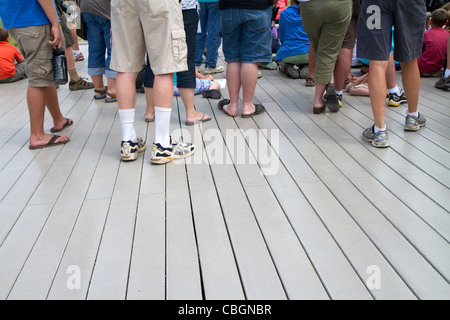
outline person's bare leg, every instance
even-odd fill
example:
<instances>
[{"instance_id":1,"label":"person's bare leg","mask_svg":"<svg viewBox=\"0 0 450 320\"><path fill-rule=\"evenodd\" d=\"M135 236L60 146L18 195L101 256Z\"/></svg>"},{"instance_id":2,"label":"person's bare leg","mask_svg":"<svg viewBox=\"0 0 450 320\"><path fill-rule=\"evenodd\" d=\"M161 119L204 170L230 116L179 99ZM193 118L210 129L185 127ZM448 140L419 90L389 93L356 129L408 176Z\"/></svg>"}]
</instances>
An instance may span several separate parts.
<instances>
[{"instance_id":1,"label":"person's bare leg","mask_svg":"<svg viewBox=\"0 0 450 320\"><path fill-rule=\"evenodd\" d=\"M76 33L76 28L74 27L70 29L72 35L73 41L72 49L76 51L78 51L81 49L79 48L78 35ZM73 24L72 25L73 27Z\"/></svg>"},{"instance_id":2,"label":"person's bare leg","mask_svg":"<svg viewBox=\"0 0 450 320\"><path fill-rule=\"evenodd\" d=\"M155 75L154 85L153 90L154 95L153 98L155 106L163 108L172 108L173 88L173 73L167 74Z\"/></svg>"},{"instance_id":3,"label":"person's bare leg","mask_svg":"<svg viewBox=\"0 0 450 320\"><path fill-rule=\"evenodd\" d=\"M55 86L50 86L52 87L46 87L46 105L52 117L54 125L54 129L58 130L63 128L62 127L66 124L66 119L61 112L57 94L57 90ZM73 121L70 118L69 121Z\"/></svg>"},{"instance_id":4,"label":"person's bare leg","mask_svg":"<svg viewBox=\"0 0 450 320\"><path fill-rule=\"evenodd\" d=\"M226 75L228 90L230 98L230 104L223 107L226 113L231 116L237 116L237 111L239 100L239 94L241 86L241 80L240 76L241 72L241 65L242 65L240 61L236 62L231 62L227 64Z\"/></svg>"},{"instance_id":5,"label":"person's bare leg","mask_svg":"<svg viewBox=\"0 0 450 320\"><path fill-rule=\"evenodd\" d=\"M209 90L215 89L216 90L220 90L220 85L219 83L215 81L211 81L211 86L210 84Z\"/></svg>"},{"instance_id":6,"label":"person's bare leg","mask_svg":"<svg viewBox=\"0 0 450 320\"><path fill-rule=\"evenodd\" d=\"M254 94L258 77L258 63L241 63L240 77L242 86L243 96L243 107L242 114L245 115L251 114L255 112L255 107L253 103Z\"/></svg>"},{"instance_id":7,"label":"person's bare leg","mask_svg":"<svg viewBox=\"0 0 450 320\"><path fill-rule=\"evenodd\" d=\"M420 85L420 74L417 63L417 60L415 60L405 63L401 63L402 73L402 81L404 90L408 99L408 112L411 113L417 112L418 108L419 93Z\"/></svg>"},{"instance_id":8,"label":"person's bare leg","mask_svg":"<svg viewBox=\"0 0 450 320\"><path fill-rule=\"evenodd\" d=\"M105 90L105 86L103 80L103 75L92 75L91 78L95 88L95 90ZM100 94L96 92L95 95L100 95Z\"/></svg>"},{"instance_id":9,"label":"person's bare leg","mask_svg":"<svg viewBox=\"0 0 450 320\"><path fill-rule=\"evenodd\" d=\"M201 112L196 111L194 102L195 90L194 88L178 88L180 95L181 98L185 107L186 113L186 121L189 122L199 121L203 116L203 119L210 119L210 116Z\"/></svg>"},{"instance_id":10,"label":"person's bare leg","mask_svg":"<svg viewBox=\"0 0 450 320\"><path fill-rule=\"evenodd\" d=\"M112 94L116 94L116 79L112 78L107 78L107 81L108 93ZM109 96L110 99L112 97L110 96ZM103 84L103 79L102 82ZM108 95L106 96L108 97Z\"/></svg>"},{"instance_id":11,"label":"person's bare leg","mask_svg":"<svg viewBox=\"0 0 450 320\"><path fill-rule=\"evenodd\" d=\"M116 86L118 109L135 109L135 90L136 92L135 84L137 72L130 73L118 72L116 80Z\"/></svg>"},{"instance_id":12,"label":"person's bare leg","mask_svg":"<svg viewBox=\"0 0 450 320\"><path fill-rule=\"evenodd\" d=\"M309 48L308 59L308 67L309 65L308 74L308 78L314 79L314 74L316 63L314 53L314 49L312 45L311 44Z\"/></svg>"},{"instance_id":13,"label":"person's bare leg","mask_svg":"<svg viewBox=\"0 0 450 320\"><path fill-rule=\"evenodd\" d=\"M155 116L154 104L153 97L153 88L148 87L144 87L146 100L146 108L145 119L148 120L154 120Z\"/></svg>"},{"instance_id":14,"label":"person's bare leg","mask_svg":"<svg viewBox=\"0 0 450 320\"><path fill-rule=\"evenodd\" d=\"M369 84L370 98L372 107L373 117L374 115L375 126L380 129L385 129L385 118L386 96L387 89L386 84L386 72L388 65L389 61L380 61L370 60Z\"/></svg>"},{"instance_id":15,"label":"person's bare leg","mask_svg":"<svg viewBox=\"0 0 450 320\"><path fill-rule=\"evenodd\" d=\"M314 101L314 107L319 107L324 105L323 96L324 92L326 89L327 88L327 84L320 83L316 82L315 92Z\"/></svg>"},{"instance_id":16,"label":"person's bare leg","mask_svg":"<svg viewBox=\"0 0 450 320\"><path fill-rule=\"evenodd\" d=\"M67 69L70 70L74 69L75 67L75 60L73 55L72 46L68 46L65 48L65 52L67 64Z\"/></svg>"},{"instance_id":17,"label":"person's bare leg","mask_svg":"<svg viewBox=\"0 0 450 320\"><path fill-rule=\"evenodd\" d=\"M53 135L51 134L46 134L44 131L44 124L45 106L47 102L47 87L28 87L27 92L27 101L30 118L30 146L38 146L47 144ZM54 142L56 143L66 141L68 138L65 136L61 136ZM58 117L59 117L57 110L53 110L53 105L51 102L49 110L50 111ZM65 123L65 119L59 111L60 115ZM56 87L52 87L54 90L56 93Z\"/></svg>"},{"instance_id":18,"label":"person's bare leg","mask_svg":"<svg viewBox=\"0 0 450 320\"><path fill-rule=\"evenodd\" d=\"M351 61L353 53L353 49L349 48L342 48L336 62L334 72L334 86L336 91L340 91L344 90L345 86L345 81L351 69Z\"/></svg>"},{"instance_id":19,"label":"person's bare leg","mask_svg":"<svg viewBox=\"0 0 450 320\"><path fill-rule=\"evenodd\" d=\"M388 65L386 73L386 81L387 87L388 89L393 88L397 86L396 73L395 65L395 61L393 56L391 52L389 59Z\"/></svg>"}]
</instances>

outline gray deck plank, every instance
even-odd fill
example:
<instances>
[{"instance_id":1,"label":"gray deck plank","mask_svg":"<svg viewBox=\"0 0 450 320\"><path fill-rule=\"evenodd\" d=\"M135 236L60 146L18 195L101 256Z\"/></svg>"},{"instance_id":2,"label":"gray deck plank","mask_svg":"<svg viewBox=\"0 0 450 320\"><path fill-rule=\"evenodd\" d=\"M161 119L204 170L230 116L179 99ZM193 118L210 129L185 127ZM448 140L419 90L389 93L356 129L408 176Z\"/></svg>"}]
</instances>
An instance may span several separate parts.
<instances>
[{"instance_id":1,"label":"gray deck plank","mask_svg":"<svg viewBox=\"0 0 450 320\"><path fill-rule=\"evenodd\" d=\"M441 267L441 272L445 274L448 272L448 262L449 254L445 254L443 259L440 255L434 257L437 258L437 262ZM437 286L441 286L442 291L446 289L447 282L438 274L435 274L433 278ZM438 243L441 243L440 247L444 252L448 252L448 243L435 235L433 231L431 233L431 239L435 238ZM347 193L351 186L344 187L346 181L342 180L338 181L337 185L343 187L342 189L337 186L334 190L336 197L338 192L344 189ZM324 118L317 118L317 122L321 128L325 130L329 128L328 121L319 121ZM355 197L359 194L351 191L352 199L349 199L347 206L352 206L357 204ZM434 250L433 246L428 244L425 240L426 250L424 246L423 248L425 252ZM435 293L431 290L423 293L429 297L433 296ZM367 232L370 230L371 224L368 222L366 226L365 225L363 229ZM323 163L318 167L316 172L320 175L320 170L323 170L324 165ZM388 251L387 249L392 246L389 242L386 245L386 249L382 250L386 255ZM423 288L427 288L429 283L427 281L423 281L422 286ZM381 231L387 229L386 225L385 227L380 227L375 230ZM409 278L414 281L419 275L413 275ZM339 199L345 204L344 198L345 192ZM370 205L365 204L366 211L370 210ZM404 249L399 248L397 254L404 252ZM425 264L421 264L426 268L429 267L427 262L425 260ZM329 176L326 172L320 176L322 176L325 178ZM329 140L330 142L335 135L330 134ZM381 240L385 239L386 235L382 235L379 239ZM337 159L333 163L339 164L339 160ZM360 210L354 210L353 213L358 213ZM429 270L428 274L433 273L433 270ZM330 152L328 157L334 157ZM302 108L305 113L308 109ZM326 150L327 148L325 145L322 150ZM341 159L345 154L337 158ZM396 259L390 258L389 260L392 261ZM406 270L409 266L409 263L405 268ZM395 243L402 243L397 240ZM415 254L414 249L411 253ZM296 115L292 115L293 118ZM428 281L432 281L429 278ZM346 175L349 176L348 172Z\"/></svg>"},{"instance_id":2,"label":"gray deck plank","mask_svg":"<svg viewBox=\"0 0 450 320\"><path fill-rule=\"evenodd\" d=\"M238 269L222 212L220 200L216 190L215 182L210 168L207 150L202 139L203 126L195 126L190 128L184 128L190 135L197 148L196 154L191 158L186 160L187 173L189 180L189 187L198 246L200 263L202 271L202 280L204 289L205 299L222 300L235 299L239 300L245 298ZM198 111L210 109L207 100L195 104Z\"/></svg>"},{"instance_id":3,"label":"gray deck plank","mask_svg":"<svg viewBox=\"0 0 450 320\"><path fill-rule=\"evenodd\" d=\"M147 140L147 149L136 162L122 163L119 158L121 131L116 105L93 99L93 90L71 92L66 85L57 89L62 112L74 120L74 125L62 131L72 139L68 145L39 150L28 150L29 124L26 96L27 80L0 85L0 281L0 299L128 299L132 300L221 299L450 299L450 293L450 170L450 93L434 88L435 78L421 78L420 110L427 118L427 126L415 133L403 131L406 105L385 110L391 145L387 150L376 149L360 139L362 130L373 123L368 97L354 97L344 93L344 104L340 112L312 115L311 104L315 88L304 87L304 80L289 79L279 71L261 70L263 77L258 80L254 101L265 104L267 112L252 119L230 118L216 108L217 101L195 96L197 110L210 114L213 120L191 127L184 126L185 110L180 97L173 100L171 132L197 144L197 153L192 157L163 166L149 164L154 134L154 123L144 123L145 99L143 93L136 96L136 131ZM76 64L80 76L87 77L87 45L81 45L86 60ZM380 271L381 288L371 288L371 266ZM53 126L50 115L45 113L46 130ZM401 71L396 75L401 86ZM214 77L224 78L224 72Z\"/></svg>"}]
</instances>

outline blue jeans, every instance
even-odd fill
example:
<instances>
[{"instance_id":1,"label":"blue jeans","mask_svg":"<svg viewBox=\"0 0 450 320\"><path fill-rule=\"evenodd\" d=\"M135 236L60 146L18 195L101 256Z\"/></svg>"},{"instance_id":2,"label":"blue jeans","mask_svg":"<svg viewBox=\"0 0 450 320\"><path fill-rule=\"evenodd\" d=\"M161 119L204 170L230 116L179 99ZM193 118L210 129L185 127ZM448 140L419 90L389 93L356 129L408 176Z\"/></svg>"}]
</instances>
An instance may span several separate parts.
<instances>
[{"instance_id":1,"label":"blue jeans","mask_svg":"<svg viewBox=\"0 0 450 320\"><path fill-rule=\"evenodd\" d=\"M266 9L262 10L250 9L228 9L222 10L221 15L222 22L221 29L223 40L223 51L226 62L235 62L240 61L245 63L272 62L272 36L271 25L272 5Z\"/></svg>"},{"instance_id":2,"label":"blue jeans","mask_svg":"<svg viewBox=\"0 0 450 320\"><path fill-rule=\"evenodd\" d=\"M88 75L101 75L105 74L106 77L115 79L117 75L116 71L110 69L111 51L111 24L110 20L101 17L90 13L82 13L82 18L86 25L87 35L89 47L88 50L89 54L88 61Z\"/></svg>"},{"instance_id":3,"label":"blue jeans","mask_svg":"<svg viewBox=\"0 0 450 320\"><path fill-rule=\"evenodd\" d=\"M220 11L218 5L219 2L199 2L200 8L199 14L201 29L201 33L197 33L195 64L199 67L202 63L203 54L206 44L207 55L205 61L205 67L215 68L218 60L218 49L221 43L220 26L221 25L220 18Z\"/></svg>"}]
</instances>

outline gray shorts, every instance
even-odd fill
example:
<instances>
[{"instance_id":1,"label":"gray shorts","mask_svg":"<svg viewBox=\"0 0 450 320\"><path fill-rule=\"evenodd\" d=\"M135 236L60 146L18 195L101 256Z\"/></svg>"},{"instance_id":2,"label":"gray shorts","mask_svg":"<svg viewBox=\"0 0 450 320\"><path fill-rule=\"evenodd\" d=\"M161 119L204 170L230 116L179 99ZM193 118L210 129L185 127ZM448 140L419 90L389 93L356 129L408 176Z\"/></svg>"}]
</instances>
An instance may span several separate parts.
<instances>
[{"instance_id":1,"label":"gray shorts","mask_svg":"<svg viewBox=\"0 0 450 320\"><path fill-rule=\"evenodd\" d=\"M421 55L423 36L425 28L426 16L426 8L423 0L362 0L358 24L357 41L357 57L372 60L387 61L391 52L392 40L392 27L394 27L394 57L396 61L403 62L408 62L416 59Z\"/></svg>"}]
</instances>

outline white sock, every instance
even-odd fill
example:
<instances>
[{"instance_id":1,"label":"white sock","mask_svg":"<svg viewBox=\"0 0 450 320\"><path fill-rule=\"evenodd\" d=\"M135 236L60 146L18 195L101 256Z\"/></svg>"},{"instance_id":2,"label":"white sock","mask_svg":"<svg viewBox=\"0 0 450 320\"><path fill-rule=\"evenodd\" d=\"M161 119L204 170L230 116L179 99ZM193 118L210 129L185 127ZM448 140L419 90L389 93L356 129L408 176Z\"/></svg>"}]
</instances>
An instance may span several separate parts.
<instances>
[{"instance_id":1,"label":"white sock","mask_svg":"<svg viewBox=\"0 0 450 320\"><path fill-rule=\"evenodd\" d=\"M450 69L446 69L444 75L445 79L446 78L450 76Z\"/></svg>"},{"instance_id":2,"label":"white sock","mask_svg":"<svg viewBox=\"0 0 450 320\"><path fill-rule=\"evenodd\" d=\"M374 126L374 133L378 133L380 131L385 131L386 130L386 126L385 125L384 129L382 129L378 128L375 124Z\"/></svg>"},{"instance_id":3,"label":"white sock","mask_svg":"<svg viewBox=\"0 0 450 320\"><path fill-rule=\"evenodd\" d=\"M72 50L74 54L75 53L77 54L81 53L81 50Z\"/></svg>"},{"instance_id":4,"label":"white sock","mask_svg":"<svg viewBox=\"0 0 450 320\"><path fill-rule=\"evenodd\" d=\"M129 141L136 142L137 140L136 133L134 127L135 114L135 110L134 108L132 109L119 109L119 114L120 120L122 127L122 141Z\"/></svg>"},{"instance_id":5,"label":"white sock","mask_svg":"<svg viewBox=\"0 0 450 320\"><path fill-rule=\"evenodd\" d=\"M167 148L171 146L170 141L170 126L171 108L167 108L155 107L155 138L154 142L159 143L162 147Z\"/></svg>"},{"instance_id":6,"label":"white sock","mask_svg":"<svg viewBox=\"0 0 450 320\"><path fill-rule=\"evenodd\" d=\"M343 94L343 90L337 91L339 90L335 90L335 94L338 95L342 95Z\"/></svg>"},{"instance_id":7,"label":"white sock","mask_svg":"<svg viewBox=\"0 0 450 320\"><path fill-rule=\"evenodd\" d=\"M388 93L390 94L394 93L398 95L399 96L401 96L401 91L399 87L397 86L393 87L395 88L388 89Z\"/></svg>"},{"instance_id":8,"label":"white sock","mask_svg":"<svg viewBox=\"0 0 450 320\"><path fill-rule=\"evenodd\" d=\"M419 113L418 111L417 111L413 113L411 113L407 111L406 113L408 116L412 116L416 118L418 117Z\"/></svg>"}]
</instances>

